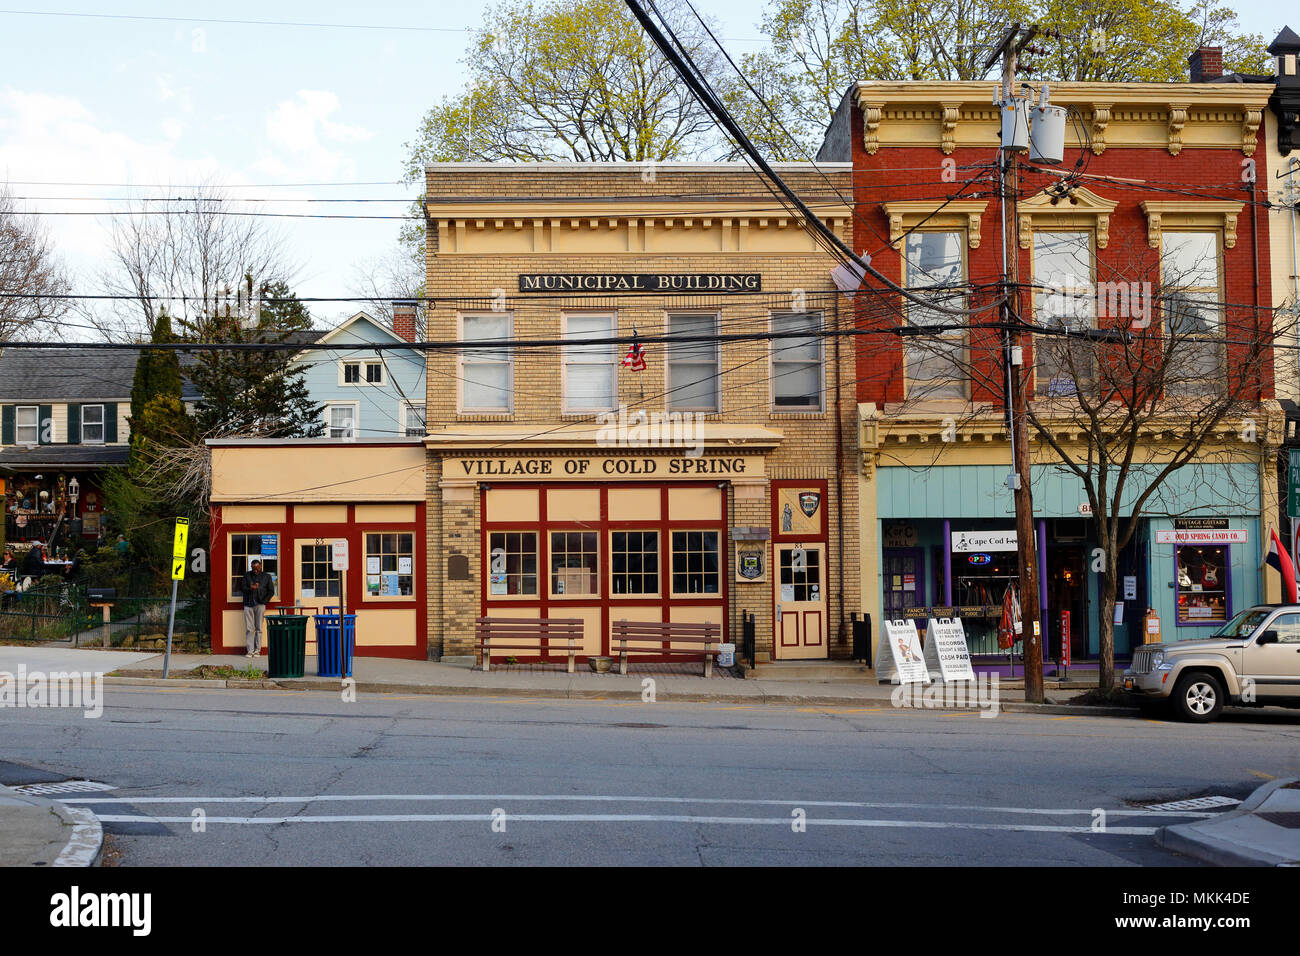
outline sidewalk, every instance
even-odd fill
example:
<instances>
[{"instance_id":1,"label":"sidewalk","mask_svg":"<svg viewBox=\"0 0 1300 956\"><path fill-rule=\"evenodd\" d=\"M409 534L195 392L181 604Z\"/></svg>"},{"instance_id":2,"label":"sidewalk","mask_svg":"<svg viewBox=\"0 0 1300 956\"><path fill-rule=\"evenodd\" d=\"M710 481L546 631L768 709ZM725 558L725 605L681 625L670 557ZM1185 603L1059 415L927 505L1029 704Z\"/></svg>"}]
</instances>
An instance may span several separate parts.
<instances>
[{"instance_id":1,"label":"sidewalk","mask_svg":"<svg viewBox=\"0 0 1300 956\"><path fill-rule=\"evenodd\" d=\"M1157 842L1167 848L1210 864L1225 866L1300 866L1300 778L1289 778L1270 782L1260 787L1234 811L1202 821L1162 828L1157 835Z\"/></svg>"},{"instance_id":2,"label":"sidewalk","mask_svg":"<svg viewBox=\"0 0 1300 956\"><path fill-rule=\"evenodd\" d=\"M864 705L890 707L895 685L877 683L871 670L850 665L845 670L856 675L851 679L790 680L748 676L744 679L716 667L712 678L703 677L698 664L673 663L631 665L629 675L596 674L584 665L571 675L560 665L544 670L535 665L493 667L489 673L461 666L425 661L359 657L353 661L357 693L393 693L585 699L641 699L650 686L642 683L651 678L656 701L814 705ZM1046 682L1049 704L1025 704L1022 681L1000 681L998 691L1001 710L1037 712L1046 709L1059 715L1130 716L1138 712L1132 708L1071 705L1065 702L1085 691L1087 684L1058 687L1055 681ZM315 678L316 658L308 656L303 679L206 681L186 680L183 685L339 690L338 678ZM265 672L266 656L253 661L241 655L172 654L171 673L177 675L203 665L244 669L253 664ZM163 657L159 655L118 668L121 677L105 679L110 683L152 682L161 676ZM975 710L974 702L949 709Z\"/></svg>"},{"instance_id":3,"label":"sidewalk","mask_svg":"<svg viewBox=\"0 0 1300 956\"><path fill-rule=\"evenodd\" d=\"M0 788L0 867L31 866L93 866L99 863L103 845L102 829L96 817L89 810L67 806L45 798L21 793L4 786Z\"/></svg>"}]
</instances>

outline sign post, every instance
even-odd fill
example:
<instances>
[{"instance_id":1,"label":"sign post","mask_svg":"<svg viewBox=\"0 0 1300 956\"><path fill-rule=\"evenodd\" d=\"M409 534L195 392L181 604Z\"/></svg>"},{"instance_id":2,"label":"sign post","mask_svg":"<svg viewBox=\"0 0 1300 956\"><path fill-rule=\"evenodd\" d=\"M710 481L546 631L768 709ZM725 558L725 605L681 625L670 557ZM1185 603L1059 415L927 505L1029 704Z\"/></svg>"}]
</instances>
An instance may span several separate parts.
<instances>
[{"instance_id":1,"label":"sign post","mask_svg":"<svg viewBox=\"0 0 1300 956\"><path fill-rule=\"evenodd\" d=\"M179 582L184 579L188 553L187 548L189 523L189 519L177 517L175 524L171 576L173 582L163 677L167 679L169 675L169 667L173 641L174 623Z\"/></svg>"},{"instance_id":2,"label":"sign post","mask_svg":"<svg viewBox=\"0 0 1300 956\"><path fill-rule=\"evenodd\" d=\"M1289 453L1287 503L1287 513L1290 520L1292 536L1292 550L1293 564L1300 565L1300 548L1297 541L1297 519L1300 519L1300 449L1291 449Z\"/></svg>"},{"instance_id":3,"label":"sign post","mask_svg":"<svg viewBox=\"0 0 1300 956\"><path fill-rule=\"evenodd\" d=\"M349 565L348 543L346 539L335 539L332 543L332 569L341 573L338 644L339 652L339 672L341 679L345 672L346 656L344 642L346 605L346 582Z\"/></svg>"}]
</instances>

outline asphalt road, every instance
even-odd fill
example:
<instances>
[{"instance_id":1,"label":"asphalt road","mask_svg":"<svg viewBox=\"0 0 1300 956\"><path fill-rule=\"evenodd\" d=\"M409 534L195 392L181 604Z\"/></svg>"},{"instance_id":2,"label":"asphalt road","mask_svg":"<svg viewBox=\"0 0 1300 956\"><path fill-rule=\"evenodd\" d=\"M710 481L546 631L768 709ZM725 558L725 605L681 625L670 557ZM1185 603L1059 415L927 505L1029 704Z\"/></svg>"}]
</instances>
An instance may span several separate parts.
<instances>
[{"instance_id":1,"label":"asphalt road","mask_svg":"<svg viewBox=\"0 0 1300 956\"><path fill-rule=\"evenodd\" d=\"M1191 862L1154 845L1155 827L1197 818L1188 812L1155 812L1134 804L1208 794L1242 797L1270 776L1300 773L1300 716L1235 712L1209 727L1135 719L908 711L889 708L793 707L384 695L361 695L355 703L327 693L119 687L107 689L103 716L92 720L71 709L0 709L0 783L81 777L116 788L76 799L99 813L122 851L121 865L558 864L1182 865Z\"/></svg>"}]
</instances>

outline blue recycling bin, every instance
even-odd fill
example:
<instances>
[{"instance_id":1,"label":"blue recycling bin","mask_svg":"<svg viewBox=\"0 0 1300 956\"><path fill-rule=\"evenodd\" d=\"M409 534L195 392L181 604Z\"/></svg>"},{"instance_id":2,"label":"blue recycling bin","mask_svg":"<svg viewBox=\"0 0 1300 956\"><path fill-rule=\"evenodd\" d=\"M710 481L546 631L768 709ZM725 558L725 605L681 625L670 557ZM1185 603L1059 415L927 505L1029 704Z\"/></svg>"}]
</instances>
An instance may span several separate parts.
<instances>
[{"instance_id":1,"label":"blue recycling bin","mask_svg":"<svg viewBox=\"0 0 1300 956\"><path fill-rule=\"evenodd\" d=\"M316 631L318 677L352 677L356 614L339 614L340 607L325 607L322 613L314 615Z\"/></svg>"}]
</instances>

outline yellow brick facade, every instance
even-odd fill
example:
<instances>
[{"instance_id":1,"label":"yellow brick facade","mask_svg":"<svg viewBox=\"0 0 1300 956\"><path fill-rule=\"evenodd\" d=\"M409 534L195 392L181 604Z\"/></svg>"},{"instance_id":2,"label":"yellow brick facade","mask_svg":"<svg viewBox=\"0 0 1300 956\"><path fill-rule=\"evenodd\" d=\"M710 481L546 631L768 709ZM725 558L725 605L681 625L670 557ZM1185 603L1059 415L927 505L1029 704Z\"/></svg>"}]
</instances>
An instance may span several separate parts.
<instances>
[{"instance_id":1,"label":"yellow brick facade","mask_svg":"<svg viewBox=\"0 0 1300 956\"><path fill-rule=\"evenodd\" d=\"M437 164L426 170L428 339L457 340L465 313L504 312L511 316L513 341L559 340L567 313L613 312L618 336L665 334L668 313L711 314L722 334L764 334L777 313L820 311L828 328L851 327L849 301L835 294L829 271L838 264L747 167L734 165L539 164L533 165ZM463 409L461 357L454 351L431 351L428 360L428 635L432 658L473 654L474 621L490 602L487 595L483 515L486 487L504 488L503 480L465 474L466 462L553 461L555 473L505 478L521 487L561 488L563 463L586 459L594 477L572 487L717 488L724 494L722 592L728 640L741 644L742 615L755 615L758 659L776 657L776 608L781 601L775 547L793 541L762 540L765 581L738 580L732 529L761 529L781 539L780 518L773 510L774 488L820 495L826 528L808 540L825 548L819 583L826 613L824 648L801 656L848 657L851 650L850 614L862 612L853 338L824 336L821 411L776 412L772 392L772 340L761 338L720 343L720 409L699 419L704 460L747 461L746 475L667 475L669 459L683 457L680 449L608 446L598 440L595 414L564 412L561 348L515 348L511 408L487 415ZM761 294L520 293L520 274L760 275ZM846 164L820 172L800 166L782 167L782 174L847 241L850 231L850 174ZM664 413L669 389L663 343L645 343L646 370L617 369L617 400L631 412ZM620 456L634 462L653 456L660 463L654 478L618 472ZM686 619L692 609L672 603L665 620ZM540 589L546 593L548 568L540 565ZM602 588L609 588L609 568L601 565ZM615 361L620 363L629 345L618 345ZM545 615L564 617L562 604Z\"/></svg>"}]
</instances>

